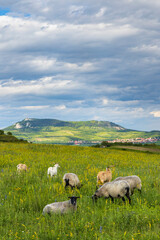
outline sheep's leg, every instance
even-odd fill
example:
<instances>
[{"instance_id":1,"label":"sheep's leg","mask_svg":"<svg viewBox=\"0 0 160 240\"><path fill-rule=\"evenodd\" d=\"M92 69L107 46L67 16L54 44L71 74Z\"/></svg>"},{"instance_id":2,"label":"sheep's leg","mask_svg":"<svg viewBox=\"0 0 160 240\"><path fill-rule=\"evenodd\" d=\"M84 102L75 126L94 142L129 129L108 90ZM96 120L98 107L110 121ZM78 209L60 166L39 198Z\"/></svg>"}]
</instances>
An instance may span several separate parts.
<instances>
[{"instance_id":1,"label":"sheep's leg","mask_svg":"<svg viewBox=\"0 0 160 240\"><path fill-rule=\"evenodd\" d=\"M129 203L130 205L131 203L131 199L129 195L130 194L126 194L127 199L128 197Z\"/></svg>"},{"instance_id":2,"label":"sheep's leg","mask_svg":"<svg viewBox=\"0 0 160 240\"><path fill-rule=\"evenodd\" d=\"M123 202L125 202L125 198L123 196L122 198Z\"/></svg>"},{"instance_id":3,"label":"sheep's leg","mask_svg":"<svg viewBox=\"0 0 160 240\"><path fill-rule=\"evenodd\" d=\"M141 189L138 189L139 192L142 193Z\"/></svg>"},{"instance_id":4,"label":"sheep's leg","mask_svg":"<svg viewBox=\"0 0 160 240\"><path fill-rule=\"evenodd\" d=\"M110 195L108 196L111 198L112 202L114 202L114 198Z\"/></svg>"},{"instance_id":5,"label":"sheep's leg","mask_svg":"<svg viewBox=\"0 0 160 240\"><path fill-rule=\"evenodd\" d=\"M48 216L52 217L51 216L51 213L49 212L48 211Z\"/></svg>"}]
</instances>

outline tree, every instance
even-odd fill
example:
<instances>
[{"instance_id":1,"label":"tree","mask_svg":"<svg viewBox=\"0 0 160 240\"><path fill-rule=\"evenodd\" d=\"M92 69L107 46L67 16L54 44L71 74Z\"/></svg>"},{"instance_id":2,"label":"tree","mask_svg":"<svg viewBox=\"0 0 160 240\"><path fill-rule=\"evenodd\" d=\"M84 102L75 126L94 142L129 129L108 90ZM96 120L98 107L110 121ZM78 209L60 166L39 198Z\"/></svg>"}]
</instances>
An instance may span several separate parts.
<instances>
[{"instance_id":1,"label":"tree","mask_svg":"<svg viewBox=\"0 0 160 240\"><path fill-rule=\"evenodd\" d=\"M4 131L2 130L0 130L0 135L4 135Z\"/></svg>"},{"instance_id":2,"label":"tree","mask_svg":"<svg viewBox=\"0 0 160 240\"><path fill-rule=\"evenodd\" d=\"M6 132L8 133L6 134L11 136L13 134L10 132Z\"/></svg>"}]
</instances>

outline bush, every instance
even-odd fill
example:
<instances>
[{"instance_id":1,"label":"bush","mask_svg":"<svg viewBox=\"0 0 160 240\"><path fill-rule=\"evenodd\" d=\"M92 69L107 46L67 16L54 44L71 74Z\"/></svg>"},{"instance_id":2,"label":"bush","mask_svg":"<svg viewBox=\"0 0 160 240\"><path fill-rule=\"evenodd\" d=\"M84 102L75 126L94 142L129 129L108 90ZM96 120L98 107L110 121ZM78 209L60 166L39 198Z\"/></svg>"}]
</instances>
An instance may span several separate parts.
<instances>
[{"instance_id":1,"label":"bush","mask_svg":"<svg viewBox=\"0 0 160 240\"><path fill-rule=\"evenodd\" d=\"M0 135L4 135L4 131L2 130L0 130Z\"/></svg>"},{"instance_id":2,"label":"bush","mask_svg":"<svg viewBox=\"0 0 160 240\"><path fill-rule=\"evenodd\" d=\"M7 135L12 136L12 133L11 132L7 132Z\"/></svg>"}]
</instances>

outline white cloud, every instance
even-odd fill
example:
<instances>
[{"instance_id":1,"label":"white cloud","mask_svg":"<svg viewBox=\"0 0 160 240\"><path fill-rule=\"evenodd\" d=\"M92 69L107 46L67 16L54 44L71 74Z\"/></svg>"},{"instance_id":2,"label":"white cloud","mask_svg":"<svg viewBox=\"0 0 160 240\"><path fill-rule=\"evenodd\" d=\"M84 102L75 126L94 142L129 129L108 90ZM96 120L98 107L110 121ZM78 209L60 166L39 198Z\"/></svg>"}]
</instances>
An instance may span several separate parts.
<instances>
[{"instance_id":1,"label":"white cloud","mask_svg":"<svg viewBox=\"0 0 160 240\"><path fill-rule=\"evenodd\" d=\"M29 110L38 110L45 109L51 107L48 105L44 105L40 106L23 106L18 109Z\"/></svg>"},{"instance_id":2,"label":"white cloud","mask_svg":"<svg viewBox=\"0 0 160 240\"><path fill-rule=\"evenodd\" d=\"M61 23L57 24L44 22L36 20L30 19L15 18L8 16L0 16L0 29L2 33L0 43L0 50L3 51L20 50L26 48L35 48L39 47L39 51L41 47L44 49L44 47L50 49L55 44L59 44L60 41L71 47L72 44L77 45L80 43L88 43L89 40L91 43L97 41L110 41L114 39L118 39L122 37L130 36L134 35L138 33L138 29L133 27L128 24L119 25L105 23L101 23L79 24L70 24L66 23L62 24Z\"/></svg>"},{"instance_id":3,"label":"white cloud","mask_svg":"<svg viewBox=\"0 0 160 240\"><path fill-rule=\"evenodd\" d=\"M13 80L6 82L8 83L0 84L0 97L16 95L33 94L40 95L49 94L56 95L69 90L69 89L73 89L77 88L76 84L69 80L53 80L52 82L50 77L47 82L45 77L41 79L29 81L22 81L24 82L18 81L13 81Z\"/></svg>"},{"instance_id":4,"label":"white cloud","mask_svg":"<svg viewBox=\"0 0 160 240\"><path fill-rule=\"evenodd\" d=\"M149 113L154 116L156 118L160 117L160 111L153 111Z\"/></svg>"},{"instance_id":5,"label":"white cloud","mask_svg":"<svg viewBox=\"0 0 160 240\"><path fill-rule=\"evenodd\" d=\"M104 7L103 8L102 7L96 15L96 17L102 17L105 13L107 9L108 8Z\"/></svg>"},{"instance_id":6,"label":"white cloud","mask_svg":"<svg viewBox=\"0 0 160 240\"><path fill-rule=\"evenodd\" d=\"M102 100L102 104L104 105L108 105L109 102L108 99L104 98Z\"/></svg>"},{"instance_id":7,"label":"white cloud","mask_svg":"<svg viewBox=\"0 0 160 240\"><path fill-rule=\"evenodd\" d=\"M75 1L57 1L49 0L45 1L17 0L4 0L1 5L11 10L6 16L0 16L0 67L1 71L0 82L0 104L7 108L0 107L1 112L8 112L8 119L16 119L18 111L20 119L23 112L29 116L28 112L37 117L37 112L42 117L46 114L63 119L68 118L78 120L95 118L99 119L126 122L134 121L137 126L140 118L153 120L158 122L159 111L153 111L159 105L159 58L160 54L159 33L159 0L141 0L103 1L88 0L84 2L79 0Z\"/></svg>"},{"instance_id":8,"label":"white cloud","mask_svg":"<svg viewBox=\"0 0 160 240\"><path fill-rule=\"evenodd\" d=\"M62 110L66 109L66 106L64 105L60 105L55 107L54 108L58 110Z\"/></svg>"},{"instance_id":9,"label":"white cloud","mask_svg":"<svg viewBox=\"0 0 160 240\"><path fill-rule=\"evenodd\" d=\"M136 52L143 52L159 55L160 53L160 46L156 45L149 45L143 44L145 45L135 47L131 49L131 51Z\"/></svg>"},{"instance_id":10,"label":"white cloud","mask_svg":"<svg viewBox=\"0 0 160 240\"><path fill-rule=\"evenodd\" d=\"M81 6L72 5L71 7L70 5L69 11L69 15L72 16L78 16L84 14L84 8L85 7Z\"/></svg>"}]
</instances>

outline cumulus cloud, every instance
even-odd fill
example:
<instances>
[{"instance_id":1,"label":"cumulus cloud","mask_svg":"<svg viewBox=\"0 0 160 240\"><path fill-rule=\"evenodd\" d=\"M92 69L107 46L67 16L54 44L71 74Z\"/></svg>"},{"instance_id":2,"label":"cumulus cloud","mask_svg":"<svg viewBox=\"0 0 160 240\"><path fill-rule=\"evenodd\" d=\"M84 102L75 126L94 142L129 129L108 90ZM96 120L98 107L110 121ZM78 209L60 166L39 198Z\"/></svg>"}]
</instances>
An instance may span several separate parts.
<instances>
[{"instance_id":1,"label":"cumulus cloud","mask_svg":"<svg viewBox=\"0 0 160 240\"><path fill-rule=\"evenodd\" d=\"M130 49L134 52L144 52L152 54L160 55L160 46L156 45L141 45L143 46L138 46L134 48Z\"/></svg>"},{"instance_id":2,"label":"cumulus cloud","mask_svg":"<svg viewBox=\"0 0 160 240\"><path fill-rule=\"evenodd\" d=\"M160 111L153 111L149 113L155 117L155 118L159 118L160 116Z\"/></svg>"},{"instance_id":3,"label":"cumulus cloud","mask_svg":"<svg viewBox=\"0 0 160 240\"><path fill-rule=\"evenodd\" d=\"M49 105L45 105L47 106L43 105L41 106L24 106L19 108L19 109L30 110L37 110L49 108Z\"/></svg>"},{"instance_id":4,"label":"cumulus cloud","mask_svg":"<svg viewBox=\"0 0 160 240\"><path fill-rule=\"evenodd\" d=\"M56 106L55 109L59 110L63 110L67 108L66 107L65 105L58 105L60 106Z\"/></svg>"},{"instance_id":5,"label":"cumulus cloud","mask_svg":"<svg viewBox=\"0 0 160 240\"><path fill-rule=\"evenodd\" d=\"M6 82L1 84L0 87L0 97L3 97L9 95L19 95L34 94L39 95L50 94L55 95L59 94L63 92L63 93L70 89L72 89L72 90L78 87L76 84L77 83L72 83L72 81L68 80L61 80L63 81L57 80L59 81L52 79L54 78L48 78L46 81L46 78L41 78L43 79L28 81L15 81L11 80L6 83Z\"/></svg>"},{"instance_id":6,"label":"cumulus cloud","mask_svg":"<svg viewBox=\"0 0 160 240\"><path fill-rule=\"evenodd\" d=\"M102 17L105 13L107 9L108 8L104 7L100 9L96 15L96 17Z\"/></svg>"}]
</instances>

